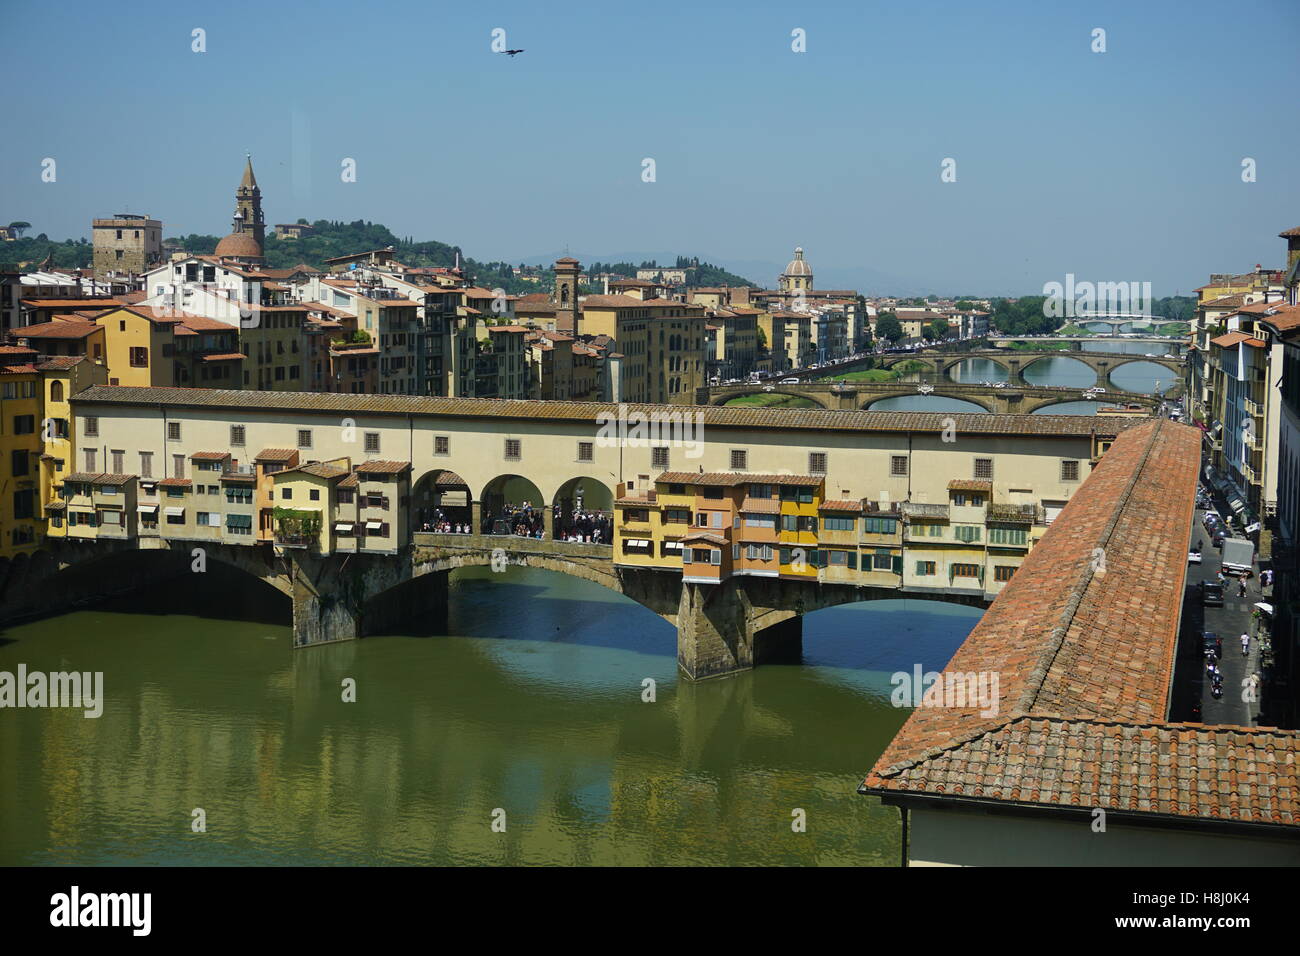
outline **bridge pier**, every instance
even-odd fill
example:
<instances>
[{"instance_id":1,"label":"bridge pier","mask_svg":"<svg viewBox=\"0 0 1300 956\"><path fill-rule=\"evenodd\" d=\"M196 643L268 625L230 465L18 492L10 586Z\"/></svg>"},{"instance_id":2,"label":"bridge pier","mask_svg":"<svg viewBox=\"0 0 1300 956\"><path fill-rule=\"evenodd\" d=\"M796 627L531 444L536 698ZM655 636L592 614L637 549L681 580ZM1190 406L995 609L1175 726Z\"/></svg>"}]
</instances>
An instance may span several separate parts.
<instances>
[{"instance_id":1,"label":"bridge pier","mask_svg":"<svg viewBox=\"0 0 1300 956\"><path fill-rule=\"evenodd\" d=\"M321 557L302 552L289 555L293 622L293 647L298 648L352 640L394 623L402 612L422 600L418 593L404 597L385 593L410 580L410 562L403 556L364 554L337 554ZM437 597L437 586L434 582L429 589ZM384 595L381 601L369 601L375 595ZM390 597L395 605L388 607Z\"/></svg>"},{"instance_id":2,"label":"bridge pier","mask_svg":"<svg viewBox=\"0 0 1300 956\"><path fill-rule=\"evenodd\" d=\"M754 664L752 636L749 629L749 607L743 591L731 580L720 584L703 585L683 582L677 616L678 633L677 652L679 667L688 678L696 680L727 675L752 668Z\"/></svg>"}]
</instances>

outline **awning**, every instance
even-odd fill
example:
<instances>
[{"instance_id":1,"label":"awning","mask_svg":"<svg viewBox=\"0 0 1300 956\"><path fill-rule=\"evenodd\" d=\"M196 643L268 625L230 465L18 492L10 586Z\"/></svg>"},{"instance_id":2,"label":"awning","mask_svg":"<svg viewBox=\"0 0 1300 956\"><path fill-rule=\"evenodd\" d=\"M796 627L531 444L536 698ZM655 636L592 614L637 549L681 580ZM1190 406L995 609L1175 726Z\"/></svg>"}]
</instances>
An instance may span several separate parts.
<instances>
[{"instance_id":1,"label":"awning","mask_svg":"<svg viewBox=\"0 0 1300 956\"><path fill-rule=\"evenodd\" d=\"M628 547L646 547L651 543L645 539L627 539L625 543ZM680 543L678 545L680 548Z\"/></svg>"},{"instance_id":2,"label":"awning","mask_svg":"<svg viewBox=\"0 0 1300 956\"><path fill-rule=\"evenodd\" d=\"M252 516L245 514L228 514L226 517L228 528L244 528L251 529L252 525Z\"/></svg>"},{"instance_id":3,"label":"awning","mask_svg":"<svg viewBox=\"0 0 1300 956\"><path fill-rule=\"evenodd\" d=\"M1253 606L1266 614L1273 615L1273 606L1269 603L1263 602L1258 602Z\"/></svg>"},{"instance_id":4,"label":"awning","mask_svg":"<svg viewBox=\"0 0 1300 956\"><path fill-rule=\"evenodd\" d=\"M156 504L147 504L143 505L138 505L137 512L141 514L153 514L157 512L159 506ZM169 509L169 513L172 510L183 511L183 509Z\"/></svg>"},{"instance_id":5,"label":"awning","mask_svg":"<svg viewBox=\"0 0 1300 956\"><path fill-rule=\"evenodd\" d=\"M377 521L366 521L365 526L367 531L380 531L382 528L382 523Z\"/></svg>"},{"instance_id":6,"label":"awning","mask_svg":"<svg viewBox=\"0 0 1300 956\"><path fill-rule=\"evenodd\" d=\"M663 546L665 551L679 551L683 550L683 544L679 541L665 541Z\"/></svg>"},{"instance_id":7,"label":"awning","mask_svg":"<svg viewBox=\"0 0 1300 956\"><path fill-rule=\"evenodd\" d=\"M337 523L335 526L335 531L341 533L351 533L353 530L353 524L349 523Z\"/></svg>"},{"instance_id":8,"label":"awning","mask_svg":"<svg viewBox=\"0 0 1300 956\"><path fill-rule=\"evenodd\" d=\"M184 508L176 507L167 507L165 510L165 515L169 517L179 517L184 515Z\"/></svg>"}]
</instances>

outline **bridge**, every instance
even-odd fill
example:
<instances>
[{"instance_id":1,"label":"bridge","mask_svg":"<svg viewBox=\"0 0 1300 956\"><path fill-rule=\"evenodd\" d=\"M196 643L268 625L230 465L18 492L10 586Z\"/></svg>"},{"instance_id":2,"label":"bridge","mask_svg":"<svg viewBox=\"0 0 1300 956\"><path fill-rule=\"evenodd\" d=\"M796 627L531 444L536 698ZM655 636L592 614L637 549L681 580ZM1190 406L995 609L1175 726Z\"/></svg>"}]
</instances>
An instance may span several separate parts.
<instances>
[{"instance_id":1,"label":"bridge","mask_svg":"<svg viewBox=\"0 0 1300 956\"><path fill-rule=\"evenodd\" d=\"M1087 366L1097 375L1097 385L1108 388L1112 387L1110 376L1115 369L1137 362L1147 362L1160 365L1181 374L1184 362L1180 359L1168 359L1161 356L1148 356L1125 353L1095 352L1088 351L1072 352L1067 356L1055 351L1018 352L1005 350L986 350L969 352L940 352L922 351L906 355L879 356L876 367L888 369L904 362L922 363L938 378L947 378L950 370L966 361L975 360L989 361L1006 371L1008 383L1025 384L1023 374L1026 369L1042 361L1064 357Z\"/></svg>"},{"instance_id":2,"label":"bridge","mask_svg":"<svg viewBox=\"0 0 1300 956\"><path fill-rule=\"evenodd\" d=\"M972 403L993 414L1029 414L1053 405L1081 401L1101 401L1107 403L1137 404L1154 412L1162 402L1148 394L1120 391L1108 391L1098 397L1085 394L1085 390L1073 387L1020 385L1001 387L947 382L927 384L928 391L921 393L916 382L851 382L845 383L805 382L795 385L765 385L743 384L713 387L707 390L707 404L725 405L734 399L753 395L787 395L808 400L824 409L867 409L883 399L921 395L954 399Z\"/></svg>"},{"instance_id":3,"label":"bridge","mask_svg":"<svg viewBox=\"0 0 1300 956\"><path fill-rule=\"evenodd\" d=\"M1026 336L994 335L986 337L987 342L996 347L1007 347L1014 343L1062 342L1071 345L1071 352L1084 351L1083 346L1087 343L1103 342L1119 336L1111 334L1099 334L1090 336L1068 336L1062 335L1040 336ZM1188 345L1187 336L1178 337L1149 335L1140 336L1125 335L1123 341L1138 344L1153 344L1161 346L1177 355L1181 355Z\"/></svg>"},{"instance_id":4,"label":"bridge","mask_svg":"<svg viewBox=\"0 0 1300 956\"><path fill-rule=\"evenodd\" d=\"M293 614L293 646L306 648L384 632L403 619L437 619L446 612L448 574L459 567L534 567L583 578L623 594L676 626L681 671L692 680L735 672L799 649L802 614L848 602L899 596L985 605L1003 585L959 586L946 577L927 586L836 578L829 569L807 579L738 575L714 584L684 582L682 571L615 561L611 546L555 541L553 517L585 496L585 509L601 509L626 487L653 488L653 477L668 470L816 476L830 498L947 503L952 477L993 473L987 501L1060 508L1083 483L1109 443L1134 423L1116 418L609 405L592 403L94 386L73 397L74 428L87 429L127 467L137 460L163 463L152 475L64 473L56 500L42 503L48 526L34 550L0 562L0 623L61 611L104 596L157 587L172 575L199 573L210 561L228 565L286 595ZM423 532L421 513L432 504L459 508L471 529L481 532L503 501L530 501L547 517L545 538ZM271 526L272 512L314 508L326 533L304 541ZM644 422L687 417L699 431L645 437L636 431ZM267 471L262 462L285 460L291 453L303 466ZM351 485L346 504L331 488L346 474ZM354 538L352 521L376 528ZM944 440L955 424L963 441Z\"/></svg>"}]
</instances>

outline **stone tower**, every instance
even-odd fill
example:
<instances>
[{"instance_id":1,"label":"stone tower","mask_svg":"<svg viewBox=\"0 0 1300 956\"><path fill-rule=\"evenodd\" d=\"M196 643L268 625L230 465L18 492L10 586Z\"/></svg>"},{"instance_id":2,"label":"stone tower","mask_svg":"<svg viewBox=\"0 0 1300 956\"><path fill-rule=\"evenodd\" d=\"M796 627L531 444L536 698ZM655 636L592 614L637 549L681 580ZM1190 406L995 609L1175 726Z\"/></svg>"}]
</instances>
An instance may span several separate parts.
<instances>
[{"instance_id":1,"label":"stone tower","mask_svg":"<svg viewBox=\"0 0 1300 956\"><path fill-rule=\"evenodd\" d=\"M578 260L571 257L564 257L557 260L554 265L555 279L555 289L553 295L553 303L556 308L556 330L567 332L576 335L579 331L579 310L578 301L580 264Z\"/></svg>"},{"instance_id":2,"label":"stone tower","mask_svg":"<svg viewBox=\"0 0 1300 956\"><path fill-rule=\"evenodd\" d=\"M252 169L250 156L247 161L243 177L236 191L236 210L232 225L232 232L218 243L215 252L217 256L254 264L262 263L265 234L265 222L261 206L261 194Z\"/></svg>"}]
</instances>

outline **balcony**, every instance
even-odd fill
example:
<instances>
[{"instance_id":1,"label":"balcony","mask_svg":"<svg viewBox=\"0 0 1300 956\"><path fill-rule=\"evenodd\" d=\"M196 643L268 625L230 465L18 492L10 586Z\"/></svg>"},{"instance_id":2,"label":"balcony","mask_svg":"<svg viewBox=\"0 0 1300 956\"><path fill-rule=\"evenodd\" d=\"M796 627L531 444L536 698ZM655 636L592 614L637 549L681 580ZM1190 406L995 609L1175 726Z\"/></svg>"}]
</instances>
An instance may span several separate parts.
<instances>
[{"instance_id":1,"label":"balcony","mask_svg":"<svg viewBox=\"0 0 1300 956\"><path fill-rule=\"evenodd\" d=\"M902 513L909 517L937 518L948 519L950 511L948 504L934 504L912 503L908 502L902 505Z\"/></svg>"},{"instance_id":2,"label":"balcony","mask_svg":"<svg viewBox=\"0 0 1300 956\"><path fill-rule=\"evenodd\" d=\"M1041 523L1045 516L1041 508L1033 504L998 504L990 503L986 510L986 522L994 522L1031 525L1035 523Z\"/></svg>"}]
</instances>

